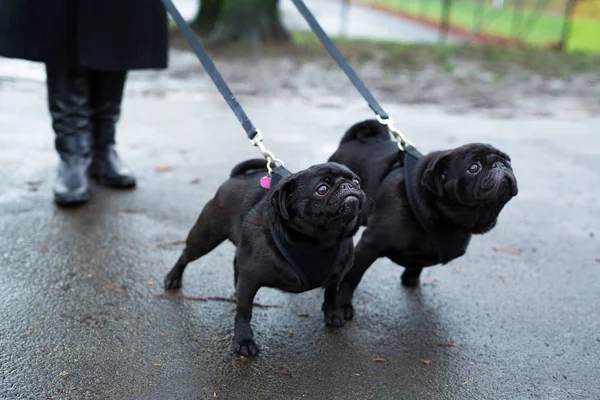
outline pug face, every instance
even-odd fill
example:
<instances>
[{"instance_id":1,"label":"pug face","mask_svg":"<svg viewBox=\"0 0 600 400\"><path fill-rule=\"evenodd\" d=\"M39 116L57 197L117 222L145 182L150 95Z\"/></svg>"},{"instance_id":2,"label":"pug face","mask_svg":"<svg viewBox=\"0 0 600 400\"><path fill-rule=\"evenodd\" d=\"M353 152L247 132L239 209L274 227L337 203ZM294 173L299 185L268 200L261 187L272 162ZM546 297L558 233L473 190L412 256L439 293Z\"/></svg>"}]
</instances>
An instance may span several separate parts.
<instances>
[{"instance_id":1,"label":"pug face","mask_svg":"<svg viewBox=\"0 0 600 400\"><path fill-rule=\"evenodd\" d=\"M337 163L325 163L312 166L307 169L291 175L283 180L272 193L270 199L272 205L283 222L295 231L316 239L338 239L352 236L360 225L359 216L366 197L360 186L360 180L351 170Z\"/></svg>"},{"instance_id":2,"label":"pug face","mask_svg":"<svg viewBox=\"0 0 600 400\"><path fill-rule=\"evenodd\" d=\"M517 182L508 155L490 145L474 143L451 150L432 154L428 164L422 175L421 184L435 196L438 205L446 215L455 220L460 220L462 225L475 233L482 233L487 231L495 225L497 216L507 202L518 193Z\"/></svg>"}]
</instances>

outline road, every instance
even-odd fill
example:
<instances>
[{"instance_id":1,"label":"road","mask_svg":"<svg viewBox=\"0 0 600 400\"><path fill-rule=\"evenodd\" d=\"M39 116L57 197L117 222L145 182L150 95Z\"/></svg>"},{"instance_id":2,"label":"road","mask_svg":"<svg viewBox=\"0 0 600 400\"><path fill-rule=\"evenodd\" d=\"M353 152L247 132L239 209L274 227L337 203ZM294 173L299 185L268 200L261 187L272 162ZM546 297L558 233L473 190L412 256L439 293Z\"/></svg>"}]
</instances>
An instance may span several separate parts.
<instances>
[{"instance_id":1,"label":"road","mask_svg":"<svg viewBox=\"0 0 600 400\"><path fill-rule=\"evenodd\" d=\"M350 4L347 14L344 14L342 2L334 0L304 0L326 32L333 36L343 36L356 39L364 39L398 41L404 41L417 43L434 42L438 41L439 33L435 30L413 22L377 11L357 4ZM290 0L280 0L280 9L284 25L290 29L300 31L310 31L309 27ZM195 0L176 0L174 2L184 17L190 19L196 15L199 3Z\"/></svg>"},{"instance_id":2,"label":"road","mask_svg":"<svg viewBox=\"0 0 600 400\"><path fill-rule=\"evenodd\" d=\"M256 309L253 327L263 353L255 361L236 357L231 350L233 314L231 302L160 299L162 280L182 250L175 242L184 239L201 209L237 161L259 155L245 140L227 106L213 92L128 93L119 135L122 156L139 176L139 189L125 193L94 187L92 203L75 210L57 209L52 202L51 189L57 160L41 81L0 82L0 314L0 398L5 399L386 399L600 399L600 245L600 215L597 166L600 162L600 119L589 117L491 119L487 114L448 115L434 107L386 105L398 124L425 152L475 141L491 142L511 155L521 191L502 213L497 227L490 233L474 239L466 256L445 266L426 269L420 289L406 290L399 285L400 267L381 259L366 275L356 294L356 320L338 331L325 328L320 310L322 294L319 290L294 296L263 288L256 301L276 308ZM361 102L331 105L284 97L242 96L241 100L266 137L267 144L293 171L327 159L347 126L371 114ZM188 268L184 295L232 297L232 246L226 243Z\"/></svg>"}]
</instances>

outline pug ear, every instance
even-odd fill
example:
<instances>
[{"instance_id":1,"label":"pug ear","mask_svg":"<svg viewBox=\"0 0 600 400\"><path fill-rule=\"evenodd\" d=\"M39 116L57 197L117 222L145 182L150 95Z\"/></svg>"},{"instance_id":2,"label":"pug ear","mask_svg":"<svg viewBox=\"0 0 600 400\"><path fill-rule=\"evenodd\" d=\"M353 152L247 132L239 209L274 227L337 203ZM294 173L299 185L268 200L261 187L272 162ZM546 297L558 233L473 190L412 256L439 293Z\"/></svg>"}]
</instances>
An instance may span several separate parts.
<instances>
[{"instance_id":1,"label":"pug ear","mask_svg":"<svg viewBox=\"0 0 600 400\"><path fill-rule=\"evenodd\" d=\"M447 154L437 158L430 162L428 166L424 172L421 180L421 184L434 194L439 197L443 197L444 192L443 187L445 180L445 170L447 162Z\"/></svg>"},{"instance_id":2,"label":"pug ear","mask_svg":"<svg viewBox=\"0 0 600 400\"><path fill-rule=\"evenodd\" d=\"M292 192L294 184L294 180L283 180L277 187L273 192L270 197L270 201L272 206L274 207L276 211L283 219L288 220L289 218L289 213L287 207L287 201L289 196Z\"/></svg>"}]
</instances>

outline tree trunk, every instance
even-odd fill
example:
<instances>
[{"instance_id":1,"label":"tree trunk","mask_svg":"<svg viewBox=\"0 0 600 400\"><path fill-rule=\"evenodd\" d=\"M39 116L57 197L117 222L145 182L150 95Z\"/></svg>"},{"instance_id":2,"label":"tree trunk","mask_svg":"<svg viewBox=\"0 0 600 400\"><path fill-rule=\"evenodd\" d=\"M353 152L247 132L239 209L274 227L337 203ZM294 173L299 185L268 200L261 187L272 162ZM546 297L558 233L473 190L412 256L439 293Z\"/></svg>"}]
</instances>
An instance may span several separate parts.
<instances>
[{"instance_id":1,"label":"tree trunk","mask_svg":"<svg viewBox=\"0 0 600 400\"><path fill-rule=\"evenodd\" d=\"M193 23L195 28L199 33L208 35L210 44L228 43L240 41L253 46L257 46L261 43L268 42L289 41L289 35L281 23L278 8L278 0L201 0L200 10L196 19Z\"/></svg>"},{"instance_id":2,"label":"tree trunk","mask_svg":"<svg viewBox=\"0 0 600 400\"><path fill-rule=\"evenodd\" d=\"M198 14L194 20L191 24L194 30L201 35L208 35L214 29L219 13L221 6L221 0L200 0L200 5Z\"/></svg>"}]
</instances>

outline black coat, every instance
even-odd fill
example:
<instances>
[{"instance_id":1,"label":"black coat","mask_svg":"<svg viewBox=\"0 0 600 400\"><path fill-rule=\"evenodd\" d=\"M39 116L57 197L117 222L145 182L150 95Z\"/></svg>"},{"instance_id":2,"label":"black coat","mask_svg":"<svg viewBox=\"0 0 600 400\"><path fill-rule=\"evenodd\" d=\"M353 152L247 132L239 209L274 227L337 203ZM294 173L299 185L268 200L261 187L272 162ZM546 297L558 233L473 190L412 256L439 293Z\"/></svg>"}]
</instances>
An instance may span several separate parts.
<instances>
[{"instance_id":1,"label":"black coat","mask_svg":"<svg viewBox=\"0 0 600 400\"><path fill-rule=\"evenodd\" d=\"M37 61L59 66L80 66L103 70L155 69L166 68L168 47L167 14L160 0L0 0L0 56Z\"/></svg>"}]
</instances>

